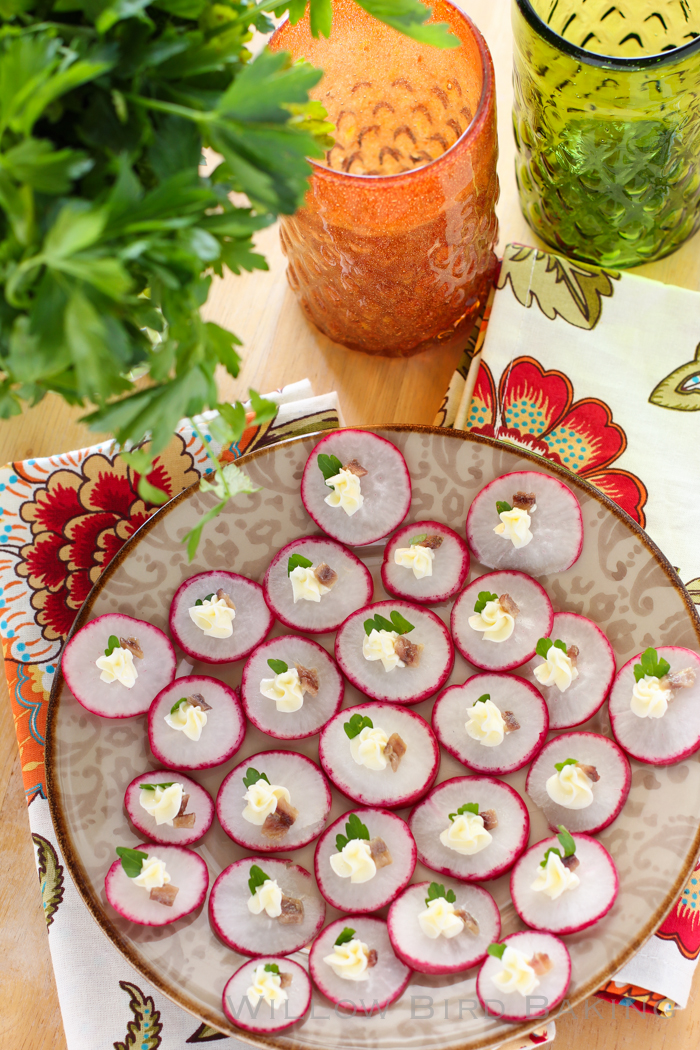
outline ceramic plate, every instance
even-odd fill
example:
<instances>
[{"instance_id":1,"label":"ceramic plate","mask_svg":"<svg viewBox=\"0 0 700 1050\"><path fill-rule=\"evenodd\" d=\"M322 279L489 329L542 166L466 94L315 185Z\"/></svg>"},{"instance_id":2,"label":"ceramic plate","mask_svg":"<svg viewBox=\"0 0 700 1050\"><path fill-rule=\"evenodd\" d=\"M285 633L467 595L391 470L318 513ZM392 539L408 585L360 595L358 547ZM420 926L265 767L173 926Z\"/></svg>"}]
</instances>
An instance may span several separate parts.
<instances>
[{"instance_id":1,"label":"ceramic plate","mask_svg":"<svg viewBox=\"0 0 700 1050\"><path fill-rule=\"evenodd\" d=\"M485 1016L476 1003L474 970L444 979L414 974L402 998L381 1018L341 1016L315 991L313 1014L298 1026L272 1037L253 1037L231 1027L221 1010L221 990L242 959L216 939L209 927L206 908L158 931L122 920L105 901L104 878L117 846L136 843L123 810L123 792L133 777L157 765L150 756L142 718L116 722L92 716L76 702L59 673L52 693L46 756L51 808L60 845L72 876L94 918L135 969L170 998L204 1022L254 1044L290 1048L458 1050L478 1050L537 1027L537 1022L515 1026ZM563 477L581 502L585 530L582 554L570 571L541 579L556 610L578 612L597 622L611 640L619 667L648 644L681 645L700 652L700 621L673 568L632 520L592 486L548 462L490 439L426 427L389 427L376 430L403 451L412 477L413 497L407 521L435 518L462 534L470 501L485 483L506 472L526 468ZM261 491L238 498L206 527L195 562L188 564L181 540L213 502L195 486L182 493L145 524L109 565L78 615L75 629L100 614L119 611L166 629L169 601L182 580L203 570L226 568L260 581L272 556L290 540L318 531L301 504L298 484L315 438L305 437L256 452L240 461ZM575 1003L602 986L653 932L681 892L700 846L700 765L695 756L677 765L660 769L632 762L632 790L620 817L598 837L616 860L621 890L612 911L594 929L565 938L574 963L568 999ZM197 849L208 865L212 881L226 865L246 854L215 824ZM230 763L202 774L190 774L214 795L226 772L250 753L285 746L249 726L243 746ZM488 886L501 908L505 935L522 927L509 900L507 875ZM382 544L358 550L375 579L375 600L385 598L379 575ZM238 685L243 665L195 666L195 670ZM531 844L549 834L542 814L531 805ZM439 781L466 770L443 751ZM473 670L458 654L450 683L463 682ZM605 709L583 727L611 735ZM312 872L313 845L289 855ZM317 737L292 745L317 760ZM335 793L329 823L348 808L347 800ZM503 778L524 796L525 770ZM431 607L448 625L452 601ZM345 707L365 699L352 687L346 688ZM411 708L429 719L433 700ZM418 865L413 881L431 879L430 872ZM332 653L333 634L318 639ZM470 580L487 570L473 563ZM328 908L329 922L339 914ZM277 623L272 634L285 633Z\"/></svg>"}]
</instances>

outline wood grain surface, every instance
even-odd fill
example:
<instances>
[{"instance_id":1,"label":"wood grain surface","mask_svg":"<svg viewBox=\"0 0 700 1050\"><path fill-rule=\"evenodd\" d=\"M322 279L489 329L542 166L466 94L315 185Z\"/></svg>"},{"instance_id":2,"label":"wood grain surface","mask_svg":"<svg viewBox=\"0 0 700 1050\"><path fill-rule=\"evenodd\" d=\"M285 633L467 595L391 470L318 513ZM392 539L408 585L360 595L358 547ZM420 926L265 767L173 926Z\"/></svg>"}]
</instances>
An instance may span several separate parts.
<instances>
[{"instance_id":1,"label":"wood grain surface","mask_svg":"<svg viewBox=\"0 0 700 1050\"><path fill-rule=\"evenodd\" d=\"M277 232L274 227L258 236L259 247L270 263L269 272L216 280L204 312L242 338L244 363L238 380L221 379L222 397L244 396L249 386L265 392L308 375L317 393L337 389L346 423L431 423L460 354L435 351L407 360L383 360L344 350L310 328L287 285ZM0 1050L66 1050L41 905L12 718L3 679L0 701L0 930ZM700 1046L700 999L698 978L688 1008L669 1020L591 1000L559 1020L556 1047L560 1050L685 1050ZM515 187L511 122L511 37L509 0L461 0L461 4L481 29L492 52L496 69L499 113L501 197L498 208L501 246L510 241L538 244L520 211ZM13 420L0 423L0 462L52 454L93 444L100 437L77 422L80 412L49 396L41 404ZM634 271L664 282L700 290L700 235L667 258ZM186 1050L180 1047L163 1043L164 1050Z\"/></svg>"}]
</instances>

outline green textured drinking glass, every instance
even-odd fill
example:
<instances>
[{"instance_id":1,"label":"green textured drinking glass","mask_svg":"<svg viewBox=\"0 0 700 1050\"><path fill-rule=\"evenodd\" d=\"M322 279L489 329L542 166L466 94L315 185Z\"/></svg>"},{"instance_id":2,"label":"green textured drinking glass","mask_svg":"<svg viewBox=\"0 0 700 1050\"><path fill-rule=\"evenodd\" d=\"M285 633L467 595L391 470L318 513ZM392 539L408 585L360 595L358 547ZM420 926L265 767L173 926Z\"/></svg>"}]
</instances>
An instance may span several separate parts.
<instances>
[{"instance_id":1,"label":"green textured drinking glass","mask_svg":"<svg viewBox=\"0 0 700 1050\"><path fill-rule=\"evenodd\" d=\"M700 0L513 0L514 54L514 130L516 145L516 172L522 209L533 230L555 249L582 260L609 267L629 267L671 253L700 226Z\"/></svg>"}]
</instances>

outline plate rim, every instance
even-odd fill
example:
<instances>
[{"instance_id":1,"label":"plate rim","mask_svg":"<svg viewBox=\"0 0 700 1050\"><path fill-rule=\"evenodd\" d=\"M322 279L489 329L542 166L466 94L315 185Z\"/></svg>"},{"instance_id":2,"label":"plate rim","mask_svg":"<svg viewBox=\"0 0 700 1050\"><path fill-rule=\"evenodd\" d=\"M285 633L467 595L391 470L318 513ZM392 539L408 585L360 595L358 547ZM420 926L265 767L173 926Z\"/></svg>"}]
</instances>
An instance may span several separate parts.
<instances>
[{"instance_id":1,"label":"plate rim","mask_svg":"<svg viewBox=\"0 0 700 1050\"><path fill-rule=\"evenodd\" d=\"M264 1033L250 1033L229 1024L222 1028L220 1021L174 988L150 965L133 952L131 945L116 929L89 889L88 879L72 840L54 769L56 754L55 735L63 683L61 657L66 644L84 624L98 595L114 573L148 533L164 516L200 490L200 478L159 508L126 541L96 581L78 612L62 647L48 705L46 729L45 764L47 798L56 838L72 880L91 916L111 943L134 969L172 1002L204 1024L250 1045L278 1050L308 1050L308 1044L290 1031L281 1043ZM496 450L517 454L573 487L577 487L623 522L655 559L683 601L694 627L698 646L700 651L700 614L672 564L643 528L623 509L592 483L561 465L517 444L468 431L422 424L372 424L341 427L336 429L435 435L487 446ZM654 934L669 913L694 868L700 849L700 820L691 850L687 853L679 875L664 901L611 968L605 980L610 980L641 948ZM242 467L281 448L326 435L329 431L317 431L288 438L254 450L238 458L236 464ZM506 1041L526 1035L557 1017L552 1016L512 1025ZM601 988L600 981L588 982L568 1003L573 1008ZM485 1050L504 1041L500 1035L496 1044L488 1037L470 1045L470 1050ZM447 1050L463 1050L465 1044L459 1040Z\"/></svg>"}]
</instances>

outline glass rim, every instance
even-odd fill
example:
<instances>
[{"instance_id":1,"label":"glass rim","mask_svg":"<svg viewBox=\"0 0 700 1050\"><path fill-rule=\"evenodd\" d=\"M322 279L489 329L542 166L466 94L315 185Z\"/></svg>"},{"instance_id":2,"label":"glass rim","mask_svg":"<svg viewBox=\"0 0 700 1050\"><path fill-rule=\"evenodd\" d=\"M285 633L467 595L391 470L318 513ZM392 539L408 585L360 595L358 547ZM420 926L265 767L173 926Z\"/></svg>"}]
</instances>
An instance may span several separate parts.
<instances>
[{"instance_id":1,"label":"glass rim","mask_svg":"<svg viewBox=\"0 0 700 1050\"><path fill-rule=\"evenodd\" d=\"M611 56L589 51L567 40L551 28L534 9L530 0L514 0L520 11L532 28L550 44L584 64L621 71L642 71L677 62L700 50L700 35L687 43L676 48L637 58Z\"/></svg>"}]
</instances>

